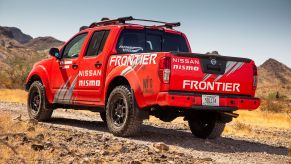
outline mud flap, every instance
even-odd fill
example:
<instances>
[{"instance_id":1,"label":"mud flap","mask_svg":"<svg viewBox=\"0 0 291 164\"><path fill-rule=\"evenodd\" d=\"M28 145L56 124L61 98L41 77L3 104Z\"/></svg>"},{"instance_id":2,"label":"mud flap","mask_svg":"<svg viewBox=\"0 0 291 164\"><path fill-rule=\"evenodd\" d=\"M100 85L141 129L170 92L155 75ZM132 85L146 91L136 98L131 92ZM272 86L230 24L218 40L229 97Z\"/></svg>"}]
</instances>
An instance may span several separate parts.
<instances>
[{"instance_id":1,"label":"mud flap","mask_svg":"<svg viewBox=\"0 0 291 164\"><path fill-rule=\"evenodd\" d=\"M136 102L135 95L133 89L131 89L132 97L134 102L133 103L134 109L136 110L137 114L138 117L143 120L148 119L149 119L149 112L148 111L139 109L137 103Z\"/></svg>"}]
</instances>

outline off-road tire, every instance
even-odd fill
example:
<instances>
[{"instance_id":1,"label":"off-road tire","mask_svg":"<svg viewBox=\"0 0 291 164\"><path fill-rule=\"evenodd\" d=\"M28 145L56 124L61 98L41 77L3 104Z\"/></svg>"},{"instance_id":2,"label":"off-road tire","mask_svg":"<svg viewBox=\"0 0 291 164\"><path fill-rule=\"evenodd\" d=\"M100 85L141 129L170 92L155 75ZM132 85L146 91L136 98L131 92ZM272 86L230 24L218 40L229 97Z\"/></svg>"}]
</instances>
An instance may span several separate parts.
<instances>
[{"instance_id":1,"label":"off-road tire","mask_svg":"<svg viewBox=\"0 0 291 164\"><path fill-rule=\"evenodd\" d=\"M53 109L50 107L46 98L45 89L41 82L37 81L36 81L32 83L29 89L28 96L27 105L28 113L30 118L33 119L40 121L46 121L50 119L53 112ZM37 106L34 102L38 102L38 104ZM39 96L37 99L37 95ZM38 101L37 100L38 98Z\"/></svg>"},{"instance_id":2,"label":"off-road tire","mask_svg":"<svg viewBox=\"0 0 291 164\"><path fill-rule=\"evenodd\" d=\"M140 129L143 119L139 117L138 116L138 110L139 110L135 105L134 99L131 91L129 86L120 85L113 89L109 96L106 107L106 115L107 125L111 133L116 136L126 137L134 135L138 133ZM122 106L120 104L116 105L118 102L123 103L124 108L122 107L122 110L126 111L124 121L121 125L117 126L116 124L118 124L115 118L117 112L116 111L121 107L114 107L119 105Z\"/></svg>"},{"instance_id":3,"label":"off-road tire","mask_svg":"<svg viewBox=\"0 0 291 164\"><path fill-rule=\"evenodd\" d=\"M195 117L195 118L188 120L188 123L191 131L193 135L199 138L206 139L206 138L210 139L214 139L220 137L224 129L225 125L226 124L222 122L218 122L215 118L216 117L207 117L209 118L201 117Z\"/></svg>"}]
</instances>

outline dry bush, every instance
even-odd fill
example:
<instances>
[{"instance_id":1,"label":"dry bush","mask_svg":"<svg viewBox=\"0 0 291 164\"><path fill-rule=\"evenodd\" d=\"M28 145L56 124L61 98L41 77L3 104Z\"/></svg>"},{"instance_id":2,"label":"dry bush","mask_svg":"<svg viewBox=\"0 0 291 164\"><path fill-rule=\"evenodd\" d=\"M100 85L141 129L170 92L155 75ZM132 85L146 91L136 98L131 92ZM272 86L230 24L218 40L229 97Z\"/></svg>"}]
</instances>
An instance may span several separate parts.
<instances>
[{"instance_id":1,"label":"dry bush","mask_svg":"<svg viewBox=\"0 0 291 164\"><path fill-rule=\"evenodd\" d=\"M266 99L271 100L286 100L289 98L287 96L278 91L277 92L273 92L269 93Z\"/></svg>"},{"instance_id":2,"label":"dry bush","mask_svg":"<svg viewBox=\"0 0 291 164\"><path fill-rule=\"evenodd\" d=\"M45 58L47 56L38 54L36 55L32 55L28 57L27 55L10 55L5 59L3 61L6 65L1 67L0 74L1 78L0 79L0 83L3 89L4 88L23 88L23 84L25 83L26 77L27 77L35 62L40 61L40 60Z\"/></svg>"},{"instance_id":3,"label":"dry bush","mask_svg":"<svg viewBox=\"0 0 291 164\"><path fill-rule=\"evenodd\" d=\"M282 103L284 102L280 101L276 101L268 99L266 100L264 100L261 105L261 108L259 108L263 111L268 112L279 113L284 111L284 109L283 111L284 107Z\"/></svg>"},{"instance_id":4,"label":"dry bush","mask_svg":"<svg viewBox=\"0 0 291 164\"><path fill-rule=\"evenodd\" d=\"M252 131L252 130L251 126L238 121L236 121L233 125L234 129L238 131L243 131L244 132L251 133Z\"/></svg>"}]
</instances>

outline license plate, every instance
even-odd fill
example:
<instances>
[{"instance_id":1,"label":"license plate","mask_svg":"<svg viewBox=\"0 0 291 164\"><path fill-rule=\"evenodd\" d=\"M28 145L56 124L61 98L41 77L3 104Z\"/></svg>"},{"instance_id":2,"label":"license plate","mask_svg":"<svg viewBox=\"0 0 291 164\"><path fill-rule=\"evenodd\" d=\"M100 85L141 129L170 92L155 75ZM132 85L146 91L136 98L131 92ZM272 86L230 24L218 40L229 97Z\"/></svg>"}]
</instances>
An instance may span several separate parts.
<instances>
[{"instance_id":1,"label":"license plate","mask_svg":"<svg viewBox=\"0 0 291 164\"><path fill-rule=\"evenodd\" d=\"M219 96L217 95L202 95L202 105L205 106L219 106Z\"/></svg>"}]
</instances>

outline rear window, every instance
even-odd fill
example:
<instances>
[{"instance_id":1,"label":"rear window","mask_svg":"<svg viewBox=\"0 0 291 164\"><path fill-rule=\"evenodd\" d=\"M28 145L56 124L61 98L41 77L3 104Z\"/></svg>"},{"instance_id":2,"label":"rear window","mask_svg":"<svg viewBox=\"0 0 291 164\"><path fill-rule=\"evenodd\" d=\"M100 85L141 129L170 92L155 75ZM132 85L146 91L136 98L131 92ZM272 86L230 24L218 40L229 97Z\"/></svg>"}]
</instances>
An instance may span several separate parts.
<instances>
[{"instance_id":1,"label":"rear window","mask_svg":"<svg viewBox=\"0 0 291 164\"><path fill-rule=\"evenodd\" d=\"M186 41L183 36L175 34L168 33L157 30L148 30L150 29L142 30L138 30L126 29L124 30L123 30L119 38L116 49L119 54L130 53L135 53L156 52L166 52L170 51L181 52L189 52L188 45L187 47Z\"/></svg>"}]
</instances>

